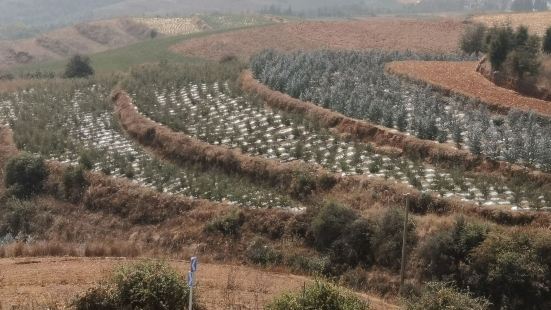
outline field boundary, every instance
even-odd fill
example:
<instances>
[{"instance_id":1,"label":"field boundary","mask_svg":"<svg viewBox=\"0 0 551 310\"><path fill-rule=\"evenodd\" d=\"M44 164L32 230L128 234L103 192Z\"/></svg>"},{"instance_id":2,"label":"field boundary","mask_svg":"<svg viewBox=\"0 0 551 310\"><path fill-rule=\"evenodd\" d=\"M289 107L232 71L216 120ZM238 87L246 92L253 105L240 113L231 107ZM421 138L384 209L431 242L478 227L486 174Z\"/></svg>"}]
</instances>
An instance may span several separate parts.
<instances>
[{"instance_id":1,"label":"field boundary","mask_svg":"<svg viewBox=\"0 0 551 310\"><path fill-rule=\"evenodd\" d=\"M297 113L326 127L330 128L355 140L376 145L380 147L389 147L401 149L405 155L411 155L419 157L426 162L447 167L457 167L458 165L468 171L479 173L492 173L511 177L518 176L527 177L532 181L539 183L551 183L551 174L523 166L476 156L465 150L460 150L448 145L421 139L361 120L348 117L340 113L320 107L313 103L299 100L281 92L273 90L255 79L251 71L246 69L239 78L239 84L245 92L259 96L271 107L288 112Z\"/></svg>"}]
</instances>

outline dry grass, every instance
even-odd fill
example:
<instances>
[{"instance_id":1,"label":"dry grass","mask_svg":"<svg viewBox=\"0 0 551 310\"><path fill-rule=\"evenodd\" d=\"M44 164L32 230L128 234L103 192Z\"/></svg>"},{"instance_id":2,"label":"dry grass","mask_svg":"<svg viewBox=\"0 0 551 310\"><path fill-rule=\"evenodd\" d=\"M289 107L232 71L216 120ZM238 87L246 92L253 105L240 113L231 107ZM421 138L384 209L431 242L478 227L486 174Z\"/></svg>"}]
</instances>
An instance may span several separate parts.
<instances>
[{"instance_id":1,"label":"dry grass","mask_svg":"<svg viewBox=\"0 0 551 310\"><path fill-rule=\"evenodd\" d=\"M119 258L97 259L90 259L70 257L64 258L48 258L36 259L32 258L8 259L0 259L0 308L11 309L12 306L18 306L18 309L43 309L46 304L49 309L62 308L77 295L81 294L97 282L108 278L111 271L119 265L132 263L137 261ZM263 309L264 305L282 293L299 291L311 282L311 278L270 271L261 270L243 266L207 263L201 262L197 275L197 292L200 303L210 310L227 309ZM364 294L357 295L370 302L373 310L398 309L397 306L375 296ZM169 261L170 265L178 271L184 278L187 273L188 261Z\"/></svg>"},{"instance_id":2,"label":"dry grass","mask_svg":"<svg viewBox=\"0 0 551 310\"><path fill-rule=\"evenodd\" d=\"M257 53L262 50L272 48L284 51L316 49L324 48L352 50L382 49L393 50L410 50L429 53L444 53L453 52L458 49L457 43L463 30L464 25L458 21L450 19L422 20L395 18L373 18L365 21L337 21L325 22L319 21L282 24L273 26L239 31L189 40L173 47L172 50L188 55L213 59L219 59L227 55L234 55L245 58Z\"/></svg>"},{"instance_id":3,"label":"dry grass","mask_svg":"<svg viewBox=\"0 0 551 310\"><path fill-rule=\"evenodd\" d=\"M485 24L489 26L502 25L509 23L515 28L521 25L527 26L531 32L541 36L545 34L546 29L551 25L551 12L547 11L547 12L516 13L496 14L476 16L470 19L474 22L477 22Z\"/></svg>"},{"instance_id":4,"label":"dry grass","mask_svg":"<svg viewBox=\"0 0 551 310\"><path fill-rule=\"evenodd\" d=\"M497 86L476 71L477 62L452 62L426 61L400 61L391 63L386 67L392 73L433 85L445 91L456 93L483 101L496 111L507 112L513 108L525 111L534 111L546 117L551 117L551 102L520 95L519 93L508 89Z\"/></svg>"},{"instance_id":5,"label":"dry grass","mask_svg":"<svg viewBox=\"0 0 551 310\"><path fill-rule=\"evenodd\" d=\"M33 82L32 80L16 79L14 80L0 80L0 93L6 93L18 91L18 90L27 86Z\"/></svg>"}]
</instances>

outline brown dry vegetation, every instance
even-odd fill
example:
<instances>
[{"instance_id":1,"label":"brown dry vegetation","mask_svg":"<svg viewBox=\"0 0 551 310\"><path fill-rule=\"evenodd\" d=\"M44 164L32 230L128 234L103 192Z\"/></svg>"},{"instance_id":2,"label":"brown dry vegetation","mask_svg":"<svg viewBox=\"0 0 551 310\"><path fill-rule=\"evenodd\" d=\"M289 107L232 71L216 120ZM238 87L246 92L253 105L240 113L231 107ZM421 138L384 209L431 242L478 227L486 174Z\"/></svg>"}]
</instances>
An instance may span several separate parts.
<instances>
[{"instance_id":1,"label":"brown dry vegetation","mask_svg":"<svg viewBox=\"0 0 551 310\"><path fill-rule=\"evenodd\" d=\"M543 36L546 30L551 24L551 12L545 12L516 13L481 15L471 18L471 21L485 24L488 26L501 25L509 23L515 28L521 25L528 26L530 32Z\"/></svg>"},{"instance_id":2,"label":"brown dry vegetation","mask_svg":"<svg viewBox=\"0 0 551 310\"><path fill-rule=\"evenodd\" d=\"M32 81L30 80L19 79L11 80L1 80L0 78L0 93L4 93L13 92L17 91L17 90L25 87L32 83Z\"/></svg>"},{"instance_id":3,"label":"brown dry vegetation","mask_svg":"<svg viewBox=\"0 0 551 310\"><path fill-rule=\"evenodd\" d=\"M220 59L227 55L235 55L246 59L264 49L270 48L285 51L327 48L332 49L358 50L377 49L400 50L409 50L428 53L447 53L457 51L457 43L465 26L457 20L449 19L423 20L392 18L373 18L365 21L319 21L291 23L238 31L189 40L173 47L173 51L188 55L213 59Z\"/></svg>"},{"instance_id":4,"label":"brown dry vegetation","mask_svg":"<svg viewBox=\"0 0 551 310\"><path fill-rule=\"evenodd\" d=\"M465 150L459 150L451 145L437 143L433 141L424 140L393 130L364 121L347 117L331 110L320 107L314 103L298 100L280 92L274 91L254 79L250 71L245 71L240 78L240 84L244 91L258 95L270 106L285 111L299 114L318 122L323 126L331 128L356 140L374 144L380 147L388 147L401 150L404 154L419 157L429 163L452 167L461 166L466 170L478 173L509 177L520 176L527 176L530 180L542 184L551 184L551 174L538 171L527 171L526 167L489 159L477 157Z\"/></svg>"},{"instance_id":5,"label":"brown dry vegetation","mask_svg":"<svg viewBox=\"0 0 551 310\"><path fill-rule=\"evenodd\" d=\"M69 257L64 258L55 258L31 259L27 258L15 259L0 259L0 280L4 280L0 285L0 307L10 308L11 305L29 306L63 306L75 296L82 293L99 281L109 277L109 273L119 265L132 263L136 260L117 258L88 259ZM275 297L285 292L297 291L311 282L309 278L271 271L267 271L241 266L207 263L201 263L197 276L198 281L197 288L200 303L210 310L224 309L240 307L247 309L260 309ZM359 294L359 296L369 301L374 310L393 309L399 308L373 296ZM170 265L178 271L183 277L187 274L188 261L169 261Z\"/></svg>"},{"instance_id":6,"label":"brown dry vegetation","mask_svg":"<svg viewBox=\"0 0 551 310\"><path fill-rule=\"evenodd\" d=\"M388 64L387 70L392 73L403 76L410 79L433 85L446 92L456 93L465 96L479 100L487 104L496 111L504 113L514 108L525 111L533 111L547 117L551 117L551 102L523 96L514 91L497 86L476 71L477 66L477 62L451 62L429 61L400 61Z\"/></svg>"}]
</instances>

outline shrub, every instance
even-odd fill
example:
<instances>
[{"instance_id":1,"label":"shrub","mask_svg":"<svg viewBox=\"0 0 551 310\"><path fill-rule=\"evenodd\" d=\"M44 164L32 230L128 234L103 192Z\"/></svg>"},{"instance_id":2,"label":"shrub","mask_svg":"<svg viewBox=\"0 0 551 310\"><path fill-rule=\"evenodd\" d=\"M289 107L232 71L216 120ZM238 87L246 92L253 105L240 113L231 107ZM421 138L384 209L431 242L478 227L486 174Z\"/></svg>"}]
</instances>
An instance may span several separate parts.
<instances>
[{"instance_id":1,"label":"shrub","mask_svg":"<svg viewBox=\"0 0 551 310\"><path fill-rule=\"evenodd\" d=\"M342 265L346 267L354 267L360 263L368 267L371 263L371 246L372 230L371 223L365 219L360 218L350 223L347 227L338 240L333 243L331 250L331 260L333 265Z\"/></svg>"},{"instance_id":2,"label":"shrub","mask_svg":"<svg viewBox=\"0 0 551 310\"><path fill-rule=\"evenodd\" d=\"M377 219L374 226L373 236L371 242L373 249L374 261L382 266L398 270L400 266L401 259L402 239L404 220L404 214L400 210L392 208L388 210ZM410 219L407 226L407 240L406 249L407 253L411 252L417 241L415 230L415 225L412 219Z\"/></svg>"},{"instance_id":3,"label":"shrub","mask_svg":"<svg viewBox=\"0 0 551 310\"><path fill-rule=\"evenodd\" d=\"M90 289L82 296L78 298L73 302L73 306L78 310L117 310L119 305L118 298L115 291L111 287L104 285L100 285Z\"/></svg>"},{"instance_id":4,"label":"shrub","mask_svg":"<svg viewBox=\"0 0 551 310\"><path fill-rule=\"evenodd\" d=\"M178 309L182 309L187 306L187 302L189 297L189 289L183 279L171 268L165 264L160 262L143 262L132 265L120 266L115 272L110 282L106 284L101 284L97 287L90 290L82 296L78 297L73 303L78 310L93 309ZM197 305L194 309L198 309Z\"/></svg>"},{"instance_id":5,"label":"shrub","mask_svg":"<svg viewBox=\"0 0 551 310\"><path fill-rule=\"evenodd\" d=\"M423 271L424 277L434 280L454 281L459 284L463 283L461 276L461 266L465 265L472 250L484 241L488 232L488 226L476 223L467 223L463 217L459 217L456 221L452 228L439 231L427 238L423 244L418 250L418 254Z\"/></svg>"},{"instance_id":6,"label":"shrub","mask_svg":"<svg viewBox=\"0 0 551 310\"><path fill-rule=\"evenodd\" d=\"M15 199L11 199L0 207L0 235L10 234L14 236L21 234L26 235L30 234L34 231L33 220L36 214L36 207L30 201L22 201Z\"/></svg>"},{"instance_id":7,"label":"shrub","mask_svg":"<svg viewBox=\"0 0 551 310\"><path fill-rule=\"evenodd\" d=\"M264 266L275 265L281 263L283 256L282 254L274 249L263 240L258 238L251 242L247 249L246 256L252 263Z\"/></svg>"},{"instance_id":8,"label":"shrub","mask_svg":"<svg viewBox=\"0 0 551 310\"><path fill-rule=\"evenodd\" d=\"M461 39L460 43L460 47L462 51L468 54L477 54L484 51L485 48L484 43L484 38L486 33L487 27L483 24L477 23L466 28L466 29Z\"/></svg>"},{"instance_id":9,"label":"shrub","mask_svg":"<svg viewBox=\"0 0 551 310\"><path fill-rule=\"evenodd\" d=\"M304 310L308 309L325 310L365 310L369 309L368 303L361 300L353 293L326 282L319 281L315 281L315 283L308 287L302 292L295 294L286 294L276 299L265 307L269 310Z\"/></svg>"},{"instance_id":10,"label":"shrub","mask_svg":"<svg viewBox=\"0 0 551 310\"><path fill-rule=\"evenodd\" d=\"M542 257L531 235L523 232L505 233L501 231L496 231L489 235L487 239L473 251L470 258L471 262L467 272L467 278L470 289L480 295L488 296L489 300L498 308L527 309L542 309L547 307L551 301L548 288L549 278L548 257Z\"/></svg>"},{"instance_id":11,"label":"shrub","mask_svg":"<svg viewBox=\"0 0 551 310\"><path fill-rule=\"evenodd\" d=\"M304 173L300 173L294 177L291 185L290 192L291 196L297 198L302 199L310 195L312 191L316 190L316 182L314 178L308 174Z\"/></svg>"},{"instance_id":12,"label":"shrub","mask_svg":"<svg viewBox=\"0 0 551 310\"><path fill-rule=\"evenodd\" d=\"M323 206L312 220L310 227L310 229L313 235L315 244L318 249L328 249L332 244L335 241L340 237L345 230L347 226L357 218L357 216L352 210L332 202Z\"/></svg>"},{"instance_id":13,"label":"shrub","mask_svg":"<svg viewBox=\"0 0 551 310\"><path fill-rule=\"evenodd\" d=\"M48 172L43 159L42 158L25 153L22 154L10 159L6 165L5 170L5 181L6 185L16 197L23 198L27 198L42 191L44 182L48 176Z\"/></svg>"},{"instance_id":14,"label":"shrub","mask_svg":"<svg viewBox=\"0 0 551 310\"><path fill-rule=\"evenodd\" d=\"M69 61L65 69L64 78L82 78L94 75L94 70L90 63L90 58L86 56L74 55Z\"/></svg>"},{"instance_id":15,"label":"shrub","mask_svg":"<svg viewBox=\"0 0 551 310\"><path fill-rule=\"evenodd\" d=\"M63 188L65 196L65 199L75 202L80 200L86 187L88 186L88 182L85 177L85 172L82 166L76 167L70 167L65 170L63 176Z\"/></svg>"},{"instance_id":16,"label":"shrub","mask_svg":"<svg viewBox=\"0 0 551 310\"><path fill-rule=\"evenodd\" d=\"M420 296L408 300L406 308L409 310L438 310L443 309L466 310L482 310L489 309L490 305L488 301L482 298L475 298L468 294L460 291L453 287L440 282L429 282L424 288Z\"/></svg>"},{"instance_id":17,"label":"shrub","mask_svg":"<svg viewBox=\"0 0 551 310\"><path fill-rule=\"evenodd\" d=\"M207 224L205 228L207 232L217 232L221 233L226 236L235 236L239 234L240 229L243 224L245 219L242 211L234 209L228 215L215 219Z\"/></svg>"}]
</instances>

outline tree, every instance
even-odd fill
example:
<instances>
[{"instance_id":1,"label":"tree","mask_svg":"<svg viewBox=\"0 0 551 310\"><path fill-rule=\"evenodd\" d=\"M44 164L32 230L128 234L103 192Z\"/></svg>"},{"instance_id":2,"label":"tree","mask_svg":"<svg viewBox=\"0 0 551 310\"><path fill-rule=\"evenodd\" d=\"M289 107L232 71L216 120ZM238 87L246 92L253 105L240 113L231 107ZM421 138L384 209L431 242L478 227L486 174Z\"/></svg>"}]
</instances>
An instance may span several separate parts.
<instances>
[{"instance_id":1,"label":"tree","mask_svg":"<svg viewBox=\"0 0 551 310\"><path fill-rule=\"evenodd\" d=\"M70 59L66 67L64 75L65 78L81 78L90 76L94 74L94 70L91 65L91 61L89 57L83 56L77 54Z\"/></svg>"},{"instance_id":2,"label":"tree","mask_svg":"<svg viewBox=\"0 0 551 310\"><path fill-rule=\"evenodd\" d=\"M323 207L313 219L311 225L311 230L315 240L316 246L320 249L326 249L331 246L332 243L339 238L348 226L358 217L352 210L334 203L329 203Z\"/></svg>"},{"instance_id":3,"label":"tree","mask_svg":"<svg viewBox=\"0 0 551 310\"><path fill-rule=\"evenodd\" d=\"M544 53L549 54L551 54L551 27L549 27L546 31L545 35L544 35L542 47Z\"/></svg>"},{"instance_id":4,"label":"tree","mask_svg":"<svg viewBox=\"0 0 551 310\"><path fill-rule=\"evenodd\" d=\"M518 80L522 80L526 74L530 75L534 75L538 74L541 64L539 57L539 44L540 46L539 38L535 36L529 36L522 45L518 45L514 50L507 55L506 64L507 69L512 72Z\"/></svg>"},{"instance_id":5,"label":"tree","mask_svg":"<svg viewBox=\"0 0 551 310\"><path fill-rule=\"evenodd\" d=\"M462 37L460 43L460 47L462 51L468 54L477 54L484 51L484 38L486 34L487 29L484 24L477 23L468 27Z\"/></svg>"},{"instance_id":6,"label":"tree","mask_svg":"<svg viewBox=\"0 0 551 310\"><path fill-rule=\"evenodd\" d=\"M495 29L491 35L489 44L488 49L488 54L493 70L500 70L508 55L511 49L511 39L513 36L513 30L509 27L499 29Z\"/></svg>"},{"instance_id":7,"label":"tree","mask_svg":"<svg viewBox=\"0 0 551 310\"><path fill-rule=\"evenodd\" d=\"M41 192L43 188L43 184L48 176L48 172L46 168L44 160L42 158L25 153L20 155L9 160L5 169L5 181L6 185L12 192L16 196L20 198L26 198L30 196Z\"/></svg>"}]
</instances>

